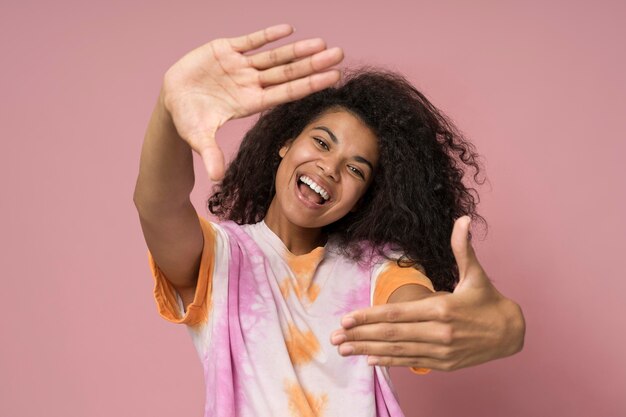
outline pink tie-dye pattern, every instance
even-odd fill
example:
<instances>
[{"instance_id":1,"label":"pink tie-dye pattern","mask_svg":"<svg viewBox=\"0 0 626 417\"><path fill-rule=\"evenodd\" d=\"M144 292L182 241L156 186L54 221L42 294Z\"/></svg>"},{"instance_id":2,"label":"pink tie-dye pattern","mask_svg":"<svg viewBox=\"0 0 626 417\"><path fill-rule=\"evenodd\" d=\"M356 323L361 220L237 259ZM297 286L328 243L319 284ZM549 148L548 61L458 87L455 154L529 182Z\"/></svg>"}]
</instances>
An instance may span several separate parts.
<instances>
[{"instance_id":1,"label":"pink tie-dye pattern","mask_svg":"<svg viewBox=\"0 0 626 417\"><path fill-rule=\"evenodd\" d=\"M397 400L392 388L389 383L388 379L384 376L380 367L375 367L375 390L377 413L377 417L404 417L404 415Z\"/></svg>"},{"instance_id":2,"label":"pink tie-dye pattern","mask_svg":"<svg viewBox=\"0 0 626 417\"><path fill-rule=\"evenodd\" d=\"M248 353L260 348L259 343L263 342L263 338L259 339L255 335L262 336L258 328L266 328L270 334L275 332L271 323L278 324L278 318L275 311L273 317L269 319L270 310L254 307L271 305L272 300L271 291L265 275L255 270L254 265L264 264L262 255L252 240L240 229L230 223L224 223L223 227L230 232L231 256L229 263L228 313L231 359L234 365L233 371L234 375L235 408L241 411L240 415L254 415L254 410L262 405L248 398L245 383L256 378L250 371L255 367Z\"/></svg>"},{"instance_id":3,"label":"pink tie-dye pattern","mask_svg":"<svg viewBox=\"0 0 626 417\"><path fill-rule=\"evenodd\" d=\"M235 402L233 388L234 381L233 380L234 373L231 365L231 358L229 334L229 322L223 318L222 320L213 321L212 338L205 363L205 382L207 390L205 409L205 416L226 417L235 417Z\"/></svg>"},{"instance_id":4,"label":"pink tie-dye pattern","mask_svg":"<svg viewBox=\"0 0 626 417\"><path fill-rule=\"evenodd\" d=\"M337 295L338 302L337 300L338 307L334 312L335 315L341 317L353 311L364 307L369 306L370 290L370 280L363 279L357 288L349 288L342 294ZM364 278L369 276L369 271L363 274Z\"/></svg>"},{"instance_id":5,"label":"pink tie-dye pattern","mask_svg":"<svg viewBox=\"0 0 626 417\"><path fill-rule=\"evenodd\" d=\"M230 222L220 224L229 236L230 255L228 261L228 294L226 304L216 300L214 308L220 306L221 312L213 311L215 319L211 323L209 346L205 358L205 376L207 391L205 417L277 416L275 409L280 400L277 396L281 391L274 390L273 385L266 382L281 376L294 381L298 380L285 349L279 349L267 356L267 344L273 340L285 338L279 324L291 311L278 306L269 281L274 272L255 241L239 226ZM366 358L353 356L343 362L359 369L370 369L365 373L372 376L355 378L350 385L350 391L363 397L363 405L375 403L376 410L370 409L366 416L403 417L389 382L378 368L372 369L365 364ZM351 311L368 306L370 301L370 270L359 268L358 273L345 261L338 261L338 272L350 277L350 285L333 286L336 290L333 305L337 305L336 299L341 298L340 307L335 311L334 317L339 317ZM270 358L278 365L273 368L260 358ZM287 409L280 415L287 415ZM264 351L266 356L258 356Z\"/></svg>"}]
</instances>

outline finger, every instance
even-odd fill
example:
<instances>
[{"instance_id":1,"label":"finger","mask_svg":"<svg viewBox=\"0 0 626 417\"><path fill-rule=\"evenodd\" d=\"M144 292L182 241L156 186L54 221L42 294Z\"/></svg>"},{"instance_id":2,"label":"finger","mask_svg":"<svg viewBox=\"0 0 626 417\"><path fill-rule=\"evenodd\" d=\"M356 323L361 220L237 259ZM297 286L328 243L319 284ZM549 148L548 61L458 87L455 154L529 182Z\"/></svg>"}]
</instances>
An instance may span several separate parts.
<instances>
[{"instance_id":1,"label":"finger","mask_svg":"<svg viewBox=\"0 0 626 417\"><path fill-rule=\"evenodd\" d=\"M300 41L274 49L249 56L248 61L251 66L259 70L264 70L296 60L316 53L322 51L326 48L325 42L320 38L306 40Z\"/></svg>"},{"instance_id":2,"label":"finger","mask_svg":"<svg viewBox=\"0 0 626 417\"><path fill-rule=\"evenodd\" d=\"M213 140L211 145L204 148L201 152L201 156L209 177L211 181L215 182L219 181L224 177L225 167L224 158L223 154L221 150Z\"/></svg>"},{"instance_id":3,"label":"finger","mask_svg":"<svg viewBox=\"0 0 626 417\"><path fill-rule=\"evenodd\" d=\"M212 148L203 153L202 158L206 168L210 180L214 182L218 182L222 180L224 176L225 171L224 164L224 159L223 154L219 148Z\"/></svg>"},{"instance_id":4,"label":"finger","mask_svg":"<svg viewBox=\"0 0 626 417\"><path fill-rule=\"evenodd\" d=\"M418 356L420 355L412 353L419 349L413 345L416 344L403 342L393 343L379 342L357 343L342 343L338 348L339 354L343 356L358 355L373 355L382 356L405 357L411 357Z\"/></svg>"},{"instance_id":5,"label":"finger","mask_svg":"<svg viewBox=\"0 0 626 417\"><path fill-rule=\"evenodd\" d=\"M332 70L324 72L310 75L310 76L285 83L269 88L265 90L262 99L261 108L270 107L290 101L297 100L315 92L320 91L333 85L340 79L340 74L338 70Z\"/></svg>"},{"instance_id":6,"label":"finger","mask_svg":"<svg viewBox=\"0 0 626 417\"><path fill-rule=\"evenodd\" d=\"M350 329L341 329L332 333L331 338L331 343L335 345L352 341L407 342L417 342L439 344L445 344L449 336L449 331L446 324L430 321L425 322L411 323L384 323L368 324L354 327Z\"/></svg>"},{"instance_id":7,"label":"finger","mask_svg":"<svg viewBox=\"0 0 626 417\"><path fill-rule=\"evenodd\" d=\"M370 356L368 359L368 365L385 366L396 366L416 368L415 370L422 374L426 374L430 370L450 371L456 368L449 362L430 358L419 358L376 356Z\"/></svg>"},{"instance_id":8,"label":"finger","mask_svg":"<svg viewBox=\"0 0 626 417\"><path fill-rule=\"evenodd\" d=\"M441 360L446 358L446 348L441 346L425 343L399 342L349 342L339 345L338 350L339 354L343 356L366 355L400 357L423 357Z\"/></svg>"},{"instance_id":9,"label":"finger","mask_svg":"<svg viewBox=\"0 0 626 417\"><path fill-rule=\"evenodd\" d=\"M227 39L233 49L238 52L245 52L259 48L268 43L285 37L291 34L294 30L292 26L287 24L280 24L263 29L256 32L241 36Z\"/></svg>"},{"instance_id":10,"label":"finger","mask_svg":"<svg viewBox=\"0 0 626 417\"><path fill-rule=\"evenodd\" d=\"M469 216L463 216L456 220L453 229L451 239L451 245L453 253L455 257L459 272L460 283L469 275L475 275L483 273L482 267L480 265L469 239L469 230L471 220Z\"/></svg>"},{"instance_id":11,"label":"finger","mask_svg":"<svg viewBox=\"0 0 626 417\"><path fill-rule=\"evenodd\" d=\"M343 51L339 48L335 47L318 53L310 57L288 64L272 68L259 73L259 80L262 86L266 86L280 84L294 80L322 71L339 63L343 58Z\"/></svg>"},{"instance_id":12,"label":"finger","mask_svg":"<svg viewBox=\"0 0 626 417\"><path fill-rule=\"evenodd\" d=\"M215 182L219 181L223 178L225 164L223 154L215 139L215 135L219 126L224 125L226 118L220 119L215 112L213 118L207 117L201 118L199 113L195 115L197 121L195 130L184 135L185 139L196 152L201 156L206 170L210 179Z\"/></svg>"},{"instance_id":13,"label":"finger","mask_svg":"<svg viewBox=\"0 0 626 417\"><path fill-rule=\"evenodd\" d=\"M433 296L416 301L385 304L351 312L342 318L341 325L346 329L366 324L381 323L398 323L403 322L412 323L442 320L442 304L440 298L451 294L446 292L436 292Z\"/></svg>"}]
</instances>

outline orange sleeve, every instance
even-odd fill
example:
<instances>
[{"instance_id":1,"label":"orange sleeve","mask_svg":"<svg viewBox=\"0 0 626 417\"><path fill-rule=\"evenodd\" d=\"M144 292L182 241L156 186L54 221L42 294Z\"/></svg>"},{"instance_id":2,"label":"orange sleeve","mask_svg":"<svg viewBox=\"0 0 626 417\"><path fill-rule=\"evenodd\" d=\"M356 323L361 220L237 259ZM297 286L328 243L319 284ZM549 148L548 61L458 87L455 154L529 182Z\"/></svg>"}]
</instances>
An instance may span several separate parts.
<instances>
[{"instance_id":1,"label":"orange sleeve","mask_svg":"<svg viewBox=\"0 0 626 417\"><path fill-rule=\"evenodd\" d=\"M187 311L182 315L177 299L175 288L168 280L153 258L149 250L148 253L149 263L155 284L153 294L160 316L168 321L179 324L186 324L190 326L196 326L207 321L211 298L212 280L214 266L216 233L210 222L202 217L198 216L202 230L204 241L197 283L193 302L187 307Z\"/></svg>"},{"instance_id":2,"label":"orange sleeve","mask_svg":"<svg viewBox=\"0 0 626 417\"><path fill-rule=\"evenodd\" d=\"M399 267L395 261L389 261L379 275L375 285L373 300L373 305L381 305L387 303L391 294L401 286L415 284L424 286L434 292L434 288L431 281L421 272L415 268L407 267Z\"/></svg>"},{"instance_id":3,"label":"orange sleeve","mask_svg":"<svg viewBox=\"0 0 626 417\"><path fill-rule=\"evenodd\" d=\"M421 272L415 268L398 266L396 262L389 261L378 277L374 291L373 301L373 305L379 305L386 304L393 292L402 286L407 285L421 285L427 288L433 292L435 291L431 281ZM431 369L423 368L412 367L408 368L415 374L424 375L429 373Z\"/></svg>"}]
</instances>

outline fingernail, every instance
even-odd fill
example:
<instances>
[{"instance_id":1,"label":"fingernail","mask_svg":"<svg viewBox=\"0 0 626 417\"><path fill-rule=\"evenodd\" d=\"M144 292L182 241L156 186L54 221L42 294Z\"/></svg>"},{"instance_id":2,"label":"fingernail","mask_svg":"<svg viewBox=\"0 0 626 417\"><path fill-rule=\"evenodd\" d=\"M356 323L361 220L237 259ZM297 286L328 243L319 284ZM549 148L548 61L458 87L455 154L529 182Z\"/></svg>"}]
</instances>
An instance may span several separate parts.
<instances>
[{"instance_id":1,"label":"fingernail","mask_svg":"<svg viewBox=\"0 0 626 417\"><path fill-rule=\"evenodd\" d=\"M339 347L339 351L341 355L348 355L354 352L354 346L344 344Z\"/></svg>"},{"instance_id":2,"label":"fingernail","mask_svg":"<svg viewBox=\"0 0 626 417\"><path fill-rule=\"evenodd\" d=\"M346 341L347 339L346 335L342 333L339 333L332 336L331 339L332 344L338 345Z\"/></svg>"},{"instance_id":3,"label":"fingernail","mask_svg":"<svg viewBox=\"0 0 626 417\"><path fill-rule=\"evenodd\" d=\"M373 356L368 356L367 361L368 365L377 365L379 362L378 358Z\"/></svg>"},{"instance_id":4,"label":"fingernail","mask_svg":"<svg viewBox=\"0 0 626 417\"><path fill-rule=\"evenodd\" d=\"M349 328L354 326L355 324L356 326L356 320L352 317L344 317L341 322L341 325L345 328Z\"/></svg>"}]
</instances>

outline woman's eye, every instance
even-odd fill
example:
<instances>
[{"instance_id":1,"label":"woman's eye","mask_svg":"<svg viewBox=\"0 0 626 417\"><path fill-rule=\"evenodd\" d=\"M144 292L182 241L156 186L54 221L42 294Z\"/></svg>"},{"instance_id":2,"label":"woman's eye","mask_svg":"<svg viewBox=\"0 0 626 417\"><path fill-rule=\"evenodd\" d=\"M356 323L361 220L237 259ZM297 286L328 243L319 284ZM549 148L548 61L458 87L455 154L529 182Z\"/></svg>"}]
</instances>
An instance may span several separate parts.
<instances>
[{"instance_id":1,"label":"woman's eye","mask_svg":"<svg viewBox=\"0 0 626 417\"><path fill-rule=\"evenodd\" d=\"M351 171L356 175L363 179L365 178L363 172L357 168L353 166L349 166L350 171Z\"/></svg>"},{"instance_id":2,"label":"woman's eye","mask_svg":"<svg viewBox=\"0 0 626 417\"><path fill-rule=\"evenodd\" d=\"M325 141L317 137L314 137L314 139L319 146L326 150L330 149L329 148Z\"/></svg>"}]
</instances>

